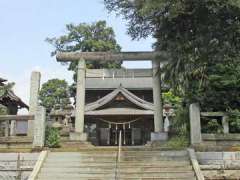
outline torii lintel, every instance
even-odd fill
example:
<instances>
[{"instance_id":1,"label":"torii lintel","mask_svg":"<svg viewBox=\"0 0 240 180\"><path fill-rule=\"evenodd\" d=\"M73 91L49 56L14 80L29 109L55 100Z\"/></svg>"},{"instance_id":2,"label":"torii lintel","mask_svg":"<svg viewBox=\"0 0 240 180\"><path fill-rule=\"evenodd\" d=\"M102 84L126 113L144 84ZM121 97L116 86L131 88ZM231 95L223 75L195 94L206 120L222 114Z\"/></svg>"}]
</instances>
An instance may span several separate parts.
<instances>
[{"instance_id":1,"label":"torii lintel","mask_svg":"<svg viewBox=\"0 0 240 180\"><path fill-rule=\"evenodd\" d=\"M93 61L113 61L111 60L117 61L121 61L125 60L132 61L138 61L155 60L166 61L167 59L167 55L165 52L157 51L139 51L135 52L58 52L56 56L57 61L62 62L73 61L77 61L81 59Z\"/></svg>"}]
</instances>

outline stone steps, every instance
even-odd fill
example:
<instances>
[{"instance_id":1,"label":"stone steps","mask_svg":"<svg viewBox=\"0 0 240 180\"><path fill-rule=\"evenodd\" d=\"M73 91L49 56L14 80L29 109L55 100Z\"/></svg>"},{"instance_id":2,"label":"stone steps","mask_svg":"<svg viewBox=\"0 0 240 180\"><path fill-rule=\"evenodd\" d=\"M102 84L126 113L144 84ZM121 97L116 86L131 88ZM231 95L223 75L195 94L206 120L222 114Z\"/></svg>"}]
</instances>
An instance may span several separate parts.
<instances>
[{"instance_id":1,"label":"stone steps","mask_svg":"<svg viewBox=\"0 0 240 180\"><path fill-rule=\"evenodd\" d=\"M136 174L131 173L128 174L122 174L118 175L118 178L155 178L172 179L172 178L176 179L177 177L182 179L186 178L190 178L194 176L192 173L168 173L170 174L164 173L152 173L148 174L144 173L145 174L135 173ZM39 175L39 179L46 180L55 178L62 179L72 179L91 178L96 178L115 179L115 173L111 174L67 174L61 173L60 175L52 174Z\"/></svg>"},{"instance_id":2,"label":"stone steps","mask_svg":"<svg viewBox=\"0 0 240 180\"><path fill-rule=\"evenodd\" d=\"M182 178L180 177L176 178L166 177L168 178L153 177L155 178L151 177L150 178L144 177L145 178L140 177L136 178L134 177L125 178L121 177L117 178L115 177L111 178L101 177L94 178L93 176L93 178L89 177L83 178L85 177L81 177L81 180L154 180L152 179L157 180L196 180L196 178L194 177L187 177ZM48 177L44 177L41 179L39 177L39 180L75 180L79 180L79 177L75 178L67 177L68 178L64 177L60 178L58 177L54 177L46 178ZM44 179L45 178L47 179Z\"/></svg>"},{"instance_id":3,"label":"stone steps","mask_svg":"<svg viewBox=\"0 0 240 180\"><path fill-rule=\"evenodd\" d=\"M166 168L146 167L120 167L118 171L119 172L128 172L126 173L143 172L149 173L156 172L162 172L160 173L167 172L165 173L172 172L192 172L192 167L190 166L186 167L182 167L176 168L174 167L170 168ZM97 167L91 168L93 167L82 167L80 168L76 167L72 167L66 168L68 167L62 168L56 168L52 169L48 168L42 168L41 172L52 173L59 173L63 172L67 173L82 172L88 172L95 173L95 172L99 173L106 172L110 173L112 172L114 168L110 166L108 167L100 167L102 168Z\"/></svg>"},{"instance_id":4,"label":"stone steps","mask_svg":"<svg viewBox=\"0 0 240 180\"><path fill-rule=\"evenodd\" d=\"M38 180L66 180L64 179L73 180L112 180L116 179L121 180L139 180L162 179L168 180L172 179L185 180L194 180L196 179L186 151L156 151L133 150L129 151L123 151L121 155L121 160L116 166L116 151L99 151L69 152L50 152L39 173Z\"/></svg>"},{"instance_id":5,"label":"stone steps","mask_svg":"<svg viewBox=\"0 0 240 180\"><path fill-rule=\"evenodd\" d=\"M80 157L82 158L78 158L60 159L55 160L53 159L49 159L46 161L50 163L53 162L58 162L60 163L69 162L70 159L72 163L78 162L80 163L85 162L114 162L116 159L116 157L108 157L110 158L104 157L92 158L84 157ZM137 159L134 157L121 157L121 161L124 162L134 162L157 161L172 161L173 159L173 157L169 158L170 157L137 157ZM178 158L180 157L174 159L177 161L187 161L188 159L184 157L182 158Z\"/></svg>"},{"instance_id":6,"label":"stone steps","mask_svg":"<svg viewBox=\"0 0 240 180\"><path fill-rule=\"evenodd\" d=\"M84 156L88 156L90 155L95 157L100 156L112 156L117 154L117 150L119 149L115 149L113 150L109 148L107 151L105 148L98 148L100 149L92 150L90 149L86 151L74 152L68 153L70 152L51 152L51 157L57 156L58 158L61 154L61 157L68 156L66 157ZM171 156L175 157L180 156L188 156L187 152L185 151L160 151L146 150L140 149L142 150L135 150L121 151L121 154L124 155L145 155L152 156L150 155L166 156L171 157Z\"/></svg>"},{"instance_id":7,"label":"stone steps","mask_svg":"<svg viewBox=\"0 0 240 180\"><path fill-rule=\"evenodd\" d=\"M168 162L163 161L161 162L122 162L117 166L122 167L122 166L127 167L133 167L131 166L138 167L156 167L160 168L167 167L173 167L177 168L178 167L188 166L191 164L188 162L172 162L168 161ZM58 163L52 162L53 163L46 162L44 165L44 167L54 168L54 167L58 168L65 167L102 167L115 167L116 163L114 162L81 162L83 163L75 162L77 163L69 162L62 163L56 162Z\"/></svg>"},{"instance_id":8,"label":"stone steps","mask_svg":"<svg viewBox=\"0 0 240 180\"><path fill-rule=\"evenodd\" d=\"M184 172L180 173L165 173L156 172L152 173L124 173L118 174L118 177L123 178L163 178L168 179L175 178L173 179L180 178L190 178L194 177L194 173L192 172L188 173ZM49 173L45 174L41 174L39 175L39 179L44 179L44 180L56 178L61 179L65 178L64 179L83 178L102 178L113 179L115 178L115 174L114 172L112 173L89 173L82 173L76 174L78 173L71 174L65 173L57 174L55 173L51 174Z\"/></svg>"}]
</instances>

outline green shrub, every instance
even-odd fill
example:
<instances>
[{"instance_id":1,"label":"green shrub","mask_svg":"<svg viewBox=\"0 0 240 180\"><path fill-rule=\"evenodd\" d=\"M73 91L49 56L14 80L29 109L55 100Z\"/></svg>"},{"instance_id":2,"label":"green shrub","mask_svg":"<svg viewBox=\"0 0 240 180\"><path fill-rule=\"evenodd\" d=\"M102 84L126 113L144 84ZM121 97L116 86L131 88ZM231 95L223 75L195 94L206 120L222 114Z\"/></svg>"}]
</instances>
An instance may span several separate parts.
<instances>
[{"instance_id":1,"label":"green shrub","mask_svg":"<svg viewBox=\"0 0 240 180\"><path fill-rule=\"evenodd\" d=\"M170 104L174 108L174 112L175 116L172 117L170 121L171 121L170 132L170 136L173 137L177 136L177 137L181 136L182 137L188 137L189 135L188 131L189 129L189 120L188 109L187 107L183 107L182 100L182 98L178 96L176 96L172 90L168 90L170 91L163 93L163 98L164 104Z\"/></svg>"},{"instance_id":2,"label":"green shrub","mask_svg":"<svg viewBox=\"0 0 240 180\"><path fill-rule=\"evenodd\" d=\"M208 121L207 119L207 123L202 127L202 132L204 133L208 133L219 134L223 133L223 128L220 123L219 124L217 119L209 119Z\"/></svg>"},{"instance_id":3,"label":"green shrub","mask_svg":"<svg viewBox=\"0 0 240 180\"><path fill-rule=\"evenodd\" d=\"M190 127L189 122L189 113L188 108L185 108L181 106L179 106L175 111L175 115L171 121L171 125L170 130L171 128L170 134L173 136L175 136L180 137L178 136L185 137L189 137L189 131Z\"/></svg>"},{"instance_id":4,"label":"green shrub","mask_svg":"<svg viewBox=\"0 0 240 180\"><path fill-rule=\"evenodd\" d=\"M189 112L187 107L178 106L176 110L175 111L175 115L171 121L170 132L170 138L166 144L167 147L173 149L182 149L188 147L190 141L189 134L190 125L189 124Z\"/></svg>"},{"instance_id":5,"label":"green shrub","mask_svg":"<svg viewBox=\"0 0 240 180\"><path fill-rule=\"evenodd\" d=\"M182 101L183 100L179 97L174 95L174 94L171 90L167 92L164 92L162 95L164 103L165 104L170 104L175 107L180 105Z\"/></svg>"},{"instance_id":6,"label":"green shrub","mask_svg":"<svg viewBox=\"0 0 240 180\"><path fill-rule=\"evenodd\" d=\"M54 148L60 147L60 133L58 129L53 127L47 127L46 130L46 141L45 143L47 147Z\"/></svg>"},{"instance_id":7,"label":"green shrub","mask_svg":"<svg viewBox=\"0 0 240 180\"><path fill-rule=\"evenodd\" d=\"M189 143L189 139L188 138L183 136L178 136L180 137L174 137L170 138L166 144L166 147L177 150L180 149L182 149L188 147Z\"/></svg>"},{"instance_id":8,"label":"green shrub","mask_svg":"<svg viewBox=\"0 0 240 180\"><path fill-rule=\"evenodd\" d=\"M233 110L229 110L229 118L230 132L233 133L240 133L240 111L237 109Z\"/></svg>"}]
</instances>

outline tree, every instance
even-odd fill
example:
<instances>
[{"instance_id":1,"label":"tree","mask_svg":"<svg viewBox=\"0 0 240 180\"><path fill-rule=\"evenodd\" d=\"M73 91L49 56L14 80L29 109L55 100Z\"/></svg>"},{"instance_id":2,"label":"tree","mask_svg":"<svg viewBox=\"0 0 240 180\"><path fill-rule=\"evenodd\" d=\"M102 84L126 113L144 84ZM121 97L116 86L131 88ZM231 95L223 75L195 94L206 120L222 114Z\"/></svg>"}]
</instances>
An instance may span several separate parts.
<instances>
[{"instance_id":1,"label":"tree","mask_svg":"<svg viewBox=\"0 0 240 180\"><path fill-rule=\"evenodd\" d=\"M0 99L2 99L6 94L9 90L11 90L14 85L14 83L2 84L0 82ZM0 103L0 115L4 115L8 113L8 108L6 107L7 106Z\"/></svg>"},{"instance_id":2,"label":"tree","mask_svg":"<svg viewBox=\"0 0 240 180\"><path fill-rule=\"evenodd\" d=\"M39 94L39 98L41 102L42 105L49 111L57 105L59 105L63 108L70 103L69 88L67 82L64 80L54 79L52 79L43 84Z\"/></svg>"},{"instance_id":3,"label":"tree","mask_svg":"<svg viewBox=\"0 0 240 180\"><path fill-rule=\"evenodd\" d=\"M199 101L205 109L218 110L224 110L239 107L240 103L239 86L239 79L240 49L240 5L239 0L200 0L202 1L190 0L173 1L165 0L140 0L136 1L122 0L103 0L108 10L116 12L123 15L128 22L128 32L133 39L144 38L150 35L156 38L155 49L164 51L169 54L169 62L164 66L165 78L165 82L168 82L178 95L184 96L185 101L188 103Z\"/></svg>"},{"instance_id":4,"label":"tree","mask_svg":"<svg viewBox=\"0 0 240 180\"><path fill-rule=\"evenodd\" d=\"M67 33L63 36L51 38L47 38L46 41L53 45L55 48L51 55L55 55L57 51L68 52L80 51L85 52L109 51L117 52L121 49L120 45L116 42L114 30L110 27L107 26L105 21L100 21L91 24L81 23L77 25L71 24L66 24ZM121 62L112 60L111 62L95 61L87 62L87 68L97 68L95 69L104 68L121 68ZM77 62L71 62L68 69L76 72ZM76 82L76 74L74 74L74 79Z\"/></svg>"}]
</instances>

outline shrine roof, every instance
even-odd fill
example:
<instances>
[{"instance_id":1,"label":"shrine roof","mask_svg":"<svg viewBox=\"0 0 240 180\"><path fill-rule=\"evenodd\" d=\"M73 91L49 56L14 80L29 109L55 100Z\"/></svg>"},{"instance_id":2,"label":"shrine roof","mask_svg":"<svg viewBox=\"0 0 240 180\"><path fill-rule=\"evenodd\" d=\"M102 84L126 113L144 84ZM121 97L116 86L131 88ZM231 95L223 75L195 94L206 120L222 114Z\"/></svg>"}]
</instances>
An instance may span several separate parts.
<instances>
[{"instance_id":1,"label":"shrine roof","mask_svg":"<svg viewBox=\"0 0 240 180\"><path fill-rule=\"evenodd\" d=\"M154 106L153 103L148 102L140 98L129 91L121 85L120 86L110 93L96 101L92 103L86 104L85 108L85 112L87 112L95 110L99 110L99 108L104 106L117 98L120 93L124 98L124 100L127 100L138 107L139 107L139 109L149 110L153 111L154 110Z\"/></svg>"},{"instance_id":2,"label":"shrine roof","mask_svg":"<svg viewBox=\"0 0 240 180\"><path fill-rule=\"evenodd\" d=\"M8 90L2 95L0 95L0 104L7 106L10 104L18 106L21 108L29 108L28 105L27 105L10 89ZM2 78L0 78L0 86L4 86L6 84L2 83L8 81Z\"/></svg>"},{"instance_id":3,"label":"shrine roof","mask_svg":"<svg viewBox=\"0 0 240 180\"><path fill-rule=\"evenodd\" d=\"M7 80L0 77L0 82L4 82L7 81Z\"/></svg>"}]
</instances>

